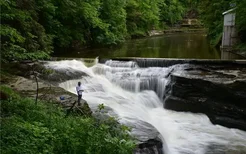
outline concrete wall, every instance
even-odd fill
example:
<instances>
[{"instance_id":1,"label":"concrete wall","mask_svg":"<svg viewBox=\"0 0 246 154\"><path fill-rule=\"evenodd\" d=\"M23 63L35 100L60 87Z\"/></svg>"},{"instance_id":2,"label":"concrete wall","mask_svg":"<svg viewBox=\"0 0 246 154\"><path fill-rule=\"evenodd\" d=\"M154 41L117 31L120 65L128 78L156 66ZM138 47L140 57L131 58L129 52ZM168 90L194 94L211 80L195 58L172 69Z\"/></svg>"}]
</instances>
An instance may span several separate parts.
<instances>
[{"instance_id":1,"label":"concrete wall","mask_svg":"<svg viewBox=\"0 0 246 154\"><path fill-rule=\"evenodd\" d=\"M235 26L235 13L228 13L230 14L225 14L224 17L224 26Z\"/></svg>"},{"instance_id":2,"label":"concrete wall","mask_svg":"<svg viewBox=\"0 0 246 154\"><path fill-rule=\"evenodd\" d=\"M234 26L224 26L223 35L222 41L222 45L223 49L225 47L232 47L236 42L237 38L236 34L236 30Z\"/></svg>"},{"instance_id":3,"label":"concrete wall","mask_svg":"<svg viewBox=\"0 0 246 154\"><path fill-rule=\"evenodd\" d=\"M225 14L224 17L224 26L222 42L222 48L226 48L231 47L235 44L237 40L237 36L235 26L235 13L228 13L230 14Z\"/></svg>"}]
</instances>

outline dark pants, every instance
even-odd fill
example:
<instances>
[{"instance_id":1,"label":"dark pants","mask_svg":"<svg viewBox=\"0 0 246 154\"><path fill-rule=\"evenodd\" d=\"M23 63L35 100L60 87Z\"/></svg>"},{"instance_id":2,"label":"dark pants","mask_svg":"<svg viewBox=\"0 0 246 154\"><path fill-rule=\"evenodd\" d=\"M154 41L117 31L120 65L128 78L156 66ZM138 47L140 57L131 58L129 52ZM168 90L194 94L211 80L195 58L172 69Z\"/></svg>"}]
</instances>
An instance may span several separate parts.
<instances>
[{"instance_id":1,"label":"dark pants","mask_svg":"<svg viewBox=\"0 0 246 154\"><path fill-rule=\"evenodd\" d=\"M78 95L78 105L81 105L80 100L81 102L82 96L82 95Z\"/></svg>"}]
</instances>

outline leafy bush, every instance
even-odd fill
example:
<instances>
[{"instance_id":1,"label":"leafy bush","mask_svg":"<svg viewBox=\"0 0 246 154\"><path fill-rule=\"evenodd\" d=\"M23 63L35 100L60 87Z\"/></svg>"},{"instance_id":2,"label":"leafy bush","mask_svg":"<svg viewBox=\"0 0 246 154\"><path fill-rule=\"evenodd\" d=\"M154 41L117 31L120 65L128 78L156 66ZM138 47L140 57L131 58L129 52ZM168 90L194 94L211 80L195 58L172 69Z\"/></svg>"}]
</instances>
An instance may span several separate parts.
<instances>
[{"instance_id":1,"label":"leafy bush","mask_svg":"<svg viewBox=\"0 0 246 154\"><path fill-rule=\"evenodd\" d=\"M47 58L50 53L51 53L53 49L52 44L52 36L45 33L44 27L40 24L38 20L37 7L35 4L35 0L23 1L25 0L9 0L7 1L5 0L0 2L1 8L1 27L0 31L1 37L1 58L8 60L12 60L35 59L42 59Z\"/></svg>"},{"instance_id":2,"label":"leafy bush","mask_svg":"<svg viewBox=\"0 0 246 154\"><path fill-rule=\"evenodd\" d=\"M59 154L66 153L101 154L121 154L132 153L135 144L131 137L129 136L127 127L119 125L113 117L103 122L91 118L76 116L69 116L65 119L65 112L60 108L58 108L53 104L45 102L39 102L36 106L32 99L19 97L11 90L5 87L1 87L1 90L8 92L12 99L5 101L1 101L1 137L0 141L1 147L1 153L17 153L15 154L28 153L32 154L41 153L55 153Z\"/></svg>"}]
</instances>

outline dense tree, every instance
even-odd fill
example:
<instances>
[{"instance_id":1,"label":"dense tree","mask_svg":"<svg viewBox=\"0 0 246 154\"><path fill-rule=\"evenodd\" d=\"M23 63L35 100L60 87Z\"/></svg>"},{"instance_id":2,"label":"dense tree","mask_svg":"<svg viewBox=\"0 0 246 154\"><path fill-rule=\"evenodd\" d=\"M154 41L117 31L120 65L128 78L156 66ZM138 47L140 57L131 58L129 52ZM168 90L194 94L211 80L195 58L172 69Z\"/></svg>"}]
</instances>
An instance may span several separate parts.
<instances>
[{"instance_id":1,"label":"dense tree","mask_svg":"<svg viewBox=\"0 0 246 154\"><path fill-rule=\"evenodd\" d=\"M86 43L91 43L96 40L97 36L95 36L97 32L103 32L107 31L108 25L102 21L99 17L99 9L101 8L101 4L99 0L93 0L89 1L81 0L67 0L61 1L53 0L53 3L56 9L54 16L55 20L51 27L46 28L50 30L48 32L55 36L54 42L56 47L72 47L85 44ZM51 26L48 23L47 26Z\"/></svg>"},{"instance_id":2,"label":"dense tree","mask_svg":"<svg viewBox=\"0 0 246 154\"><path fill-rule=\"evenodd\" d=\"M128 33L132 36L142 36L146 35L148 30L157 28L159 23L159 13L158 0L128 0L127 3L126 9L127 15L127 27Z\"/></svg>"},{"instance_id":3,"label":"dense tree","mask_svg":"<svg viewBox=\"0 0 246 154\"><path fill-rule=\"evenodd\" d=\"M0 29L1 37L1 49L3 59L25 59L42 58L47 57L50 52L51 54L52 48L52 36L46 34L44 28L38 21L38 15L36 11L38 9L36 6L36 2L33 0L3 0L0 2L1 8L1 31Z\"/></svg>"},{"instance_id":4,"label":"dense tree","mask_svg":"<svg viewBox=\"0 0 246 154\"><path fill-rule=\"evenodd\" d=\"M223 18L222 13L229 9L230 9L230 3L226 0L216 1L218 0L204 0L200 2L200 7L201 13L200 11L201 18L206 28L207 27L209 31L209 33L208 34L212 41L211 43L214 45L218 45L222 37L223 27Z\"/></svg>"},{"instance_id":5,"label":"dense tree","mask_svg":"<svg viewBox=\"0 0 246 154\"><path fill-rule=\"evenodd\" d=\"M160 20L166 24L171 26L178 21L181 20L185 12L184 4L183 6L180 1L176 0L168 0L170 1L165 0L165 1L160 2L159 7L160 5Z\"/></svg>"},{"instance_id":6,"label":"dense tree","mask_svg":"<svg viewBox=\"0 0 246 154\"><path fill-rule=\"evenodd\" d=\"M96 38L97 42L97 43L110 44L116 44L124 41L127 33L126 24L126 12L124 8L125 8L126 4L126 0L104 0L101 7L100 12L100 19L101 19L108 25L107 30L101 33L95 35L98 37Z\"/></svg>"}]
</instances>

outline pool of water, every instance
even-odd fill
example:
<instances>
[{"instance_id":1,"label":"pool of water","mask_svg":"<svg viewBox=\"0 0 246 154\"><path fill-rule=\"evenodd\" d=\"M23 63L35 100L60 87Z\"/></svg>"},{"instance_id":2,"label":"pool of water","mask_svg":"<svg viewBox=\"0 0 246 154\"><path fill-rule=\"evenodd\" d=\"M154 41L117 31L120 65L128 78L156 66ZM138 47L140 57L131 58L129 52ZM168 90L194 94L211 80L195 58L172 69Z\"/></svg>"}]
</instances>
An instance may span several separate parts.
<instances>
[{"instance_id":1,"label":"pool of water","mask_svg":"<svg viewBox=\"0 0 246 154\"><path fill-rule=\"evenodd\" d=\"M103 58L126 57L134 57L157 58L177 58L212 59L221 59L220 52L214 48L210 47L209 42L205 34L199 34L188 33L184 34L172 34L160 36L149 37L140 39L128 40L123 44L119 46L110 48L89 48L82 50L65 52L54 55L58 57L88 58L92 58L98 56Z\"/></svg>"},{"instance_id":2,"label":"pool of water","mask_svg":"<svg viewBox=\"0 0 246 154\"><path fill-rule=\"evenodd\" d=\"M75 51L59 52L61 53L53 55L56 57L79 58L94 58L98 56L101 58L129 57L133 57L156 58L168 58L191 59L241 59L237 55L227 54L221 52L217 49L210 46L209 41L207 38L206 34L201 33L195 34L197 33L184 33L182 34L168 34L161 36L157 36L131 40L126 41L125 43L116 47L106 48L89 48L81 50Z\"/></svg>"}]
</instances>

